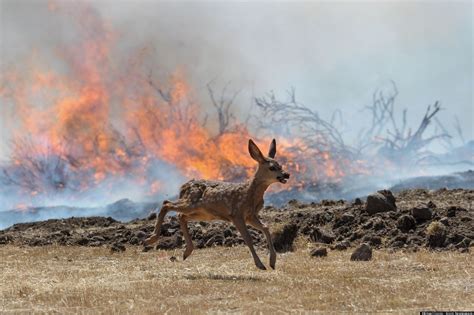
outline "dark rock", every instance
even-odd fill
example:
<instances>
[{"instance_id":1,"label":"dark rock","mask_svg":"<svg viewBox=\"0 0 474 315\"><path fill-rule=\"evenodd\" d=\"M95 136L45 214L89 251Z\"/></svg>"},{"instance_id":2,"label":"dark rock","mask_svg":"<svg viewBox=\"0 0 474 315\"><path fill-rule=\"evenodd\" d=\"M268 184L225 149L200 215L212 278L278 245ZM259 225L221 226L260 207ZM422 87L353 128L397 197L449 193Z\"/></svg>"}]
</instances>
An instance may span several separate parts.
<instances>
[{"instance_id":1,"label":"dark rock","mask_svg":"<svg viewBox=\"0 0 474 315\"><path fill-rule=\"evenodd\" d=\"M372 259L372 250L368 244L363 243L357 248L355 250L352 254L351 257L351 261L368 261Z\"/></svg>"},{"instance_id":2,"label":"dark rock","mask_svg":"<svg viewBox=\"0 0 474 315\"><path fill-rule=\"evenodd\" d=\"M153 246L144 246L142 250L143 252L147 252L153 249Z\"/></svg>"},{"instance_id":3,"label":"dark rock","mask_svg":"<svg viewBox=\"0 0 474 315\"><path fill-rule=\"evenodd\" d=\"M378 246L382 244L382 238L379 236L367 235L361 240L364 242L368 243L373 246Z\"/></svg>"},{"instance_id":4,"label":"dark rock","mask_svg":"<svg viewBox=\"0 0 474 315\"><path fill-rule=\"evenodd\" d=\"M114 243L113 245L112 243L111 249L110 247L111 252L124 252L126 249L124 245L120 243Z\"/></svg>"},{"instance_id":5,"label":"dark rock","mask_svg":"<svg viewBox=\"0 0 474 315\"><path fill-rule=\"evenodd\" d=\"M157 216L156 212L153 212L149 214L147 218L147 220L152 221L150 220L154 220L158 217Z\"/></svg>"},{"instance_id":6,"label":"dark rock","mask_svg":"<svg viewBox=\"0 0 474 315\"><path fill-rule=\"evenodd\" d=\"M447 209L447 217L455 217L456 215L456 207L451 207Z\"/></svg>"},{"instance_id":7,"label":"dark rock","mask_svg":"<svg viewBox=\"0 0 474 315\"><path fill-rule=\"evenodd\" d=\"M232 230L231 230L228 228L227 228L223 231L224 237L229 238L227 237L232 237L233 235Z\"/></svg>"},{"instance_id":8,"label":"dark rock","mask_svg":"<svg viewBox=\"0 0 474 315\"><path fill-rule=\"evenodd\" d=\"M431 201L430 200L427 204L427 207L431 209L435 209L437 208L436 204Z\"/></svg>"},{"instance_id":9,"label":"dark rock","mask_svg":"<svg viewBox=\"0 0 474 315\"><path fill-rule=\"evenodd\" d=\"M419 205L411 210L411 212L413 216L418 222L422 222L431 219L433 215L432 210L425 205Z\"/></svg>"},{"instance_id":10,"label":"dark rock","mask_svg":"<svg viewBox=\"0 0 474 315\"><path fill-rule=\"evenodd\" d=\"M0 238L0 244L2 244L2 245L10 243L12 241L11 237L10 237L7 235L1 235Z\"/></svg>"},{"instance_id":11,"label":"dark rock","mask_svg":"<svg viewBox=\"0 0 474 315\"><path fill-rule=\"evenodd\" d=\"M218 245L222 245L224 241L224 236L220 234L216 234L214 235L206 241L205 246L206 247L210 247Z\"/></svg>"},{"instance_id":12,"label":"dark rock","mask_svg":"<svg viewBox=\"0 0 474 315\"><path fill-rule=\"evenodd\" d=\"M468 216L462 216L460 220L463 222L467 222L472 221L472 218Z\"/></svg>"},{"instance_id":13,"label":"dark rock","mask_svg":"<svg viewBox=\"0 0 474 315\"><path fill-rule=\"evenodd\" d=\"M310 254L313 257L326 257L327 255L327 249L322 247L323 248L316 248L311 251Z\"/></svg>"},{"instance_id":14,"label":"dark rock","mask_svg":"<svg viewBox=\"0 0 474 315\"><path fill-rule=\"evenodd\" d=\"M397 209L396 206L395 199L393 195L390 191L386 190L381 190L374 194L369 195L367 198L366 209L367 213L372 214L370 215L381 212L394 211Z\"/></svg>"},{"instance_id":15,"label":"dark rock","mask_svg":"<svg viewBox=\"0 0 474 315\"><path fill-rule=\"evenodd\" d=\"M291 223L284 226L281 230L274 232L272 238L275 250L278 252L285 252L293 250L293 243L296 237L297 237L298 227L296 224L291 224Z\"/></svg>"},{"instance_id":16,"label":"dark rock","mask_svg":"<svg viewBox=\"0 0 474 315\"><path fill-rule=\"evenodd\" d=\"M442 224L436 221L430 224L426 229L426 233L428 237L427 242L429 247L435 248L436 247L443 247L445 246L446 234L446 227Z\"/></svg>"},{"instance_id":17,"label":"dark rock","mask_svg":"<svg viewBox=\"0 0 474 315\"><path fill-rule=\"evenodd\" d=\"M105 238L101 236L93 236L91 239L91 241L96 242L104 242L105 240Z\"/></svg>"},{"instance_id":18,"label":"dark rock","mask_svg":"<svg viewBox=\"0 0 474 315\"><path fill-rule=\"evenodd\" d=\"M400 241L405 243L407 241L408 237L406 234L401 234L397 235L394 239L394 241Z\"/></svg>"},{"instance_id":19,"label":"dark rock","mask_svg":"<svg viewBox=\"0 0 474 315\"><path fill-rule=\"evenodd\" d=\"M445 217L444 217L440 219L439 222L445 225L445 226L449 226L449 218Z\"/></svg>"},{"instance_id":20,"label":"dark rock","mask_svg":"<svg viewBox=\"0 0 474 315\"><path fill-rule=\"evenodd\" d=\"M138 245L142 243L138 237L132 237L129 242L132 245Z\"/></svg>"},{"instance_id":21,"label":"dark rock","mask_svg":"<svg viewBox=\"0 0 474 315\"><path fill-rule=\"evenodd\" d=\"M350 247L350 243L346 240L339 242L334 245L333 248L333 249L340 250L345 250Z\"/></svg>"},{"instance_id":22,"label":"dark rock","mask_svg":"<svg viewBox=\"0 0 474 315\"><path fill-rule=\"evenodd\" d=\"M354 232L350 235L349 239L350 241L354 241L361 238L365 235L363 231L359 231L359 230Z\"/></svg>"},{"instance_id":23,"label":"dark rock","mask_svg":"<svg viewBox=\"0 0 474 315\"><path fill-rule=\"evenodd\" d=\"M144 232L140 230L139 232L138 230L135 234L135 235L138 239L142 239L146 238L147 234Z\"/></svg>"},{"instance_id":24,"label":"dark rock","mask_svg":"<svg viewBox=\"0 0 474 315\"><path fill-rule=\"evenodd\" d=\"M79 238L81 239L77 240L76 244L83 246L87 245L90 241L90 239L88 238Z\"/></svg>"},{"instance_id":25,"label":"dark rock","mask_svg":"<svg viewBox=\"0 0 474 315\"><path fill-rule=\"evenodd\" d=\"M320 242L329 244L333 242L334 241L336 237L331 233L321 228L315 228L313 231L313 232L310 237L311 237L312 241L316 242Z\"/></svg>"},{"instance_id":26,"label":"dark rock","mask_svg":"<svg viewBox=\"0 0 474 315\"><path fill-rule=\"evenodd\" d=\"M157 247L159 249L173 249L181 246L182 242L182 238L177 235L172 235L174 236L167 236L160 238Z\"/></svg>"},{"instance_id":27,"label":"dark rock","mask_svg":"<svg viewBox=\"0 0 474 315\"><path fill-rule=\"evenodd\" d=\"M416 222L414 217L410 215L405 215L407 214L400 216L397 221L397 226L401 231L406 232L416 227Z\"/></svg>"},{"instance_id":28,"label":"dark rock","mask_svg":"<svg viewBox=\"0 0 474 315\"><path fill-rule=\"evenodd\" d=\"M361 199L359 198L355 198L354 203L353 201L353 205L362 205L363 203Z\"/></svg>"}]
</instances>

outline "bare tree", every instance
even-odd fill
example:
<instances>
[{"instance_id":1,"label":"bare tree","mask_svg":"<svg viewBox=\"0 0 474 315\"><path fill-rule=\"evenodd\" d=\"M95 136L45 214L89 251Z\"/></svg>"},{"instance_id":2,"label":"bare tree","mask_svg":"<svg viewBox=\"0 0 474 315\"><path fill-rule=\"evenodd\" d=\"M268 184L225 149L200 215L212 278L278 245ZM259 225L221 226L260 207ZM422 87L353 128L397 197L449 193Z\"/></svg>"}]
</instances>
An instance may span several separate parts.
<instances>
[{"instance_id":1,"label":"bare tree","mask_svg":"<svg viewBox=\"0 0 474 315\"><path fill-rule=\"evenodd\" d=\"M229 96L227 96L227 89L230 84L230 82L227 83L222 90L219 98L216 98L215 93L211 85L212 81L207 84L207 88L212 104L217 112L218 119L219 125L218 135L221 135L227 132L232 122L236 119L234 115L231 110L231 108L236 98L240 92L240 90L235 91Z\"/></svg>"},{"instance_id":2,"label":"bare tree","mask_svg":"<svg viewBox=\"0 0 474 315\"><path fill-rule=\"evenodd\" d=\"M258 121L259 129L273 129L276 127L279 129L286 128L286 133L293 133L299 136L304 141L307 146L320 151L330 151L334 153L346 154L352 150L344 141L339 129L335 127L334 123L337 116L341 117L340 113L334 113L330 122L320 117L319 113L313 110L296 100L295 88L288 91L289 98L286 102L278 100L273 93L269 93L266 97L256 98L255 101L257 105L261 110L262 115Z\"/></svg>"}]
</instances>

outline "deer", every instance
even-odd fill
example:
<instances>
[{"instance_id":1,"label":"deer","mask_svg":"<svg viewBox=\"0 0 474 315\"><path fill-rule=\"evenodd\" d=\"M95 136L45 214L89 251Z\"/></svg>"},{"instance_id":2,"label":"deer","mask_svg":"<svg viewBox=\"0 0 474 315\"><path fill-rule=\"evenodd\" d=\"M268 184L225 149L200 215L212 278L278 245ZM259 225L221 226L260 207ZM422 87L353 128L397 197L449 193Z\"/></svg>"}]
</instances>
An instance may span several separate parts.
<instances>
[{"instance_id":1,"label":"deer","mask_svg":"<svg viewBox=\"0 0 474 315\"><path fill-rule=\"evenodd\" d=\"M268 226L261 222L259 214L264 204L264 193L272 183L286 184L290 177L289 173L285 172L278 162L274 159L277 151L275 138L271 141L268 156L264 156L253 140L249 139L248 150L252 159L259 163L254 176L242 183L235 183L222 181L200 180L192 179L181 186L178 199L174 201L164 200L156 220L154 231L144 242L144 246L150 246L158 241L161 227L167 213L171 211L176 212L185 242L185 249L183 255L183 262L195 249L188 228L188 221L206 221L221 220L232 223L239 232L249 249L257 269L266 270L265 266L261 261L254 248L252 238L248 230L248 225L262 232L265 237L269 251L269 261L271 269L275 269L276 261L276 254Z\"/></svg>"}]
</instances>

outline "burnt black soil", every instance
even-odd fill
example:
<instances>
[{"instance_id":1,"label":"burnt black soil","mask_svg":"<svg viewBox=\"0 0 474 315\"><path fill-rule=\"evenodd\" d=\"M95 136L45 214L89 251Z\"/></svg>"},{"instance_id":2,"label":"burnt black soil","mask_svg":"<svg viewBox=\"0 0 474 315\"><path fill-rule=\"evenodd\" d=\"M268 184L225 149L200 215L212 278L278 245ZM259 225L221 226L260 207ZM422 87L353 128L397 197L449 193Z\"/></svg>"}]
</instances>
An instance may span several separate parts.
<instances>
[{"instance_id":1,"label":"burnt black soil","mask_svg":"<svg viewBox=\"0 0 474 315\"><path fill-rule=\"evenodd\" d=\"M295 238L300 237L316 244L322 244L335 250L343 250L366 242L375 248L407 249L415 251L424 247L437 250L451 250L468 251L474 244L474 210L472 206L474 198L474 190L457 189L451 190L443 189L431 191L419 189L401 191L394 195L396 199L396 210L368 214L365 201L324 200L318 203L303 203L293 200L281 208L266 207L262 211L262 220L269 224L273 232L276 249L281 252L292 250ZM110 217L82 217L63 219L54 219L38 222L16 224L0 232L0 246L7 244L22 246L62 245L67 246L104 246L121 249L133 245L141 245L144 239L152 233L154 226L154 215L146 219L139 219L124 223L117 221ZM232 225L222 222L197 222L189 224L191 234L197 248L217 246L228 246L243 245L243 240ZM185 247L177 219L170 217L165 220L161 230L161 237L156 247L160 249L168 249ZM265 246L265 239L259 231L250 230L257 246ZM433 230L442 231L433 234Z\"/></svg>"}]
</instances>

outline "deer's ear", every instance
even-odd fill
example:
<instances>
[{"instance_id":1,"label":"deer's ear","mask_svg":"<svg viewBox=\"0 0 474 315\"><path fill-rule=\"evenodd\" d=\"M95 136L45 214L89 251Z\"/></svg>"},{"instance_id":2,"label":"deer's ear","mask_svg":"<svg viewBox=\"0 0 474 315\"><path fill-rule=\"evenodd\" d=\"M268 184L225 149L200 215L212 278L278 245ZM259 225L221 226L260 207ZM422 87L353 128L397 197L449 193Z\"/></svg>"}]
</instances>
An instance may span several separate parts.
<instances>
[{"instance_id":1,"label":"deer's ear","mask_svg":"<svg viewBox=\"0 0 474 315\"><path fill-rule=\"evenodd\" d=\"M270 146L268 155L270 158L274 158L276 154L276 141L277 140L273 139Z\"/></svg>"},{"instance_id":2,"label":"deer's ear","mask_svg":"<svg viewBox=\"0 0 474 315\"><path fill-rule=\"evenodd\" d=\"M262 163L266 160L265 159L263 155L258 147L253 141L254 140L249 139L248 149L251 157L255 160L260 163Z\"/></svg>"}]
</instances>

